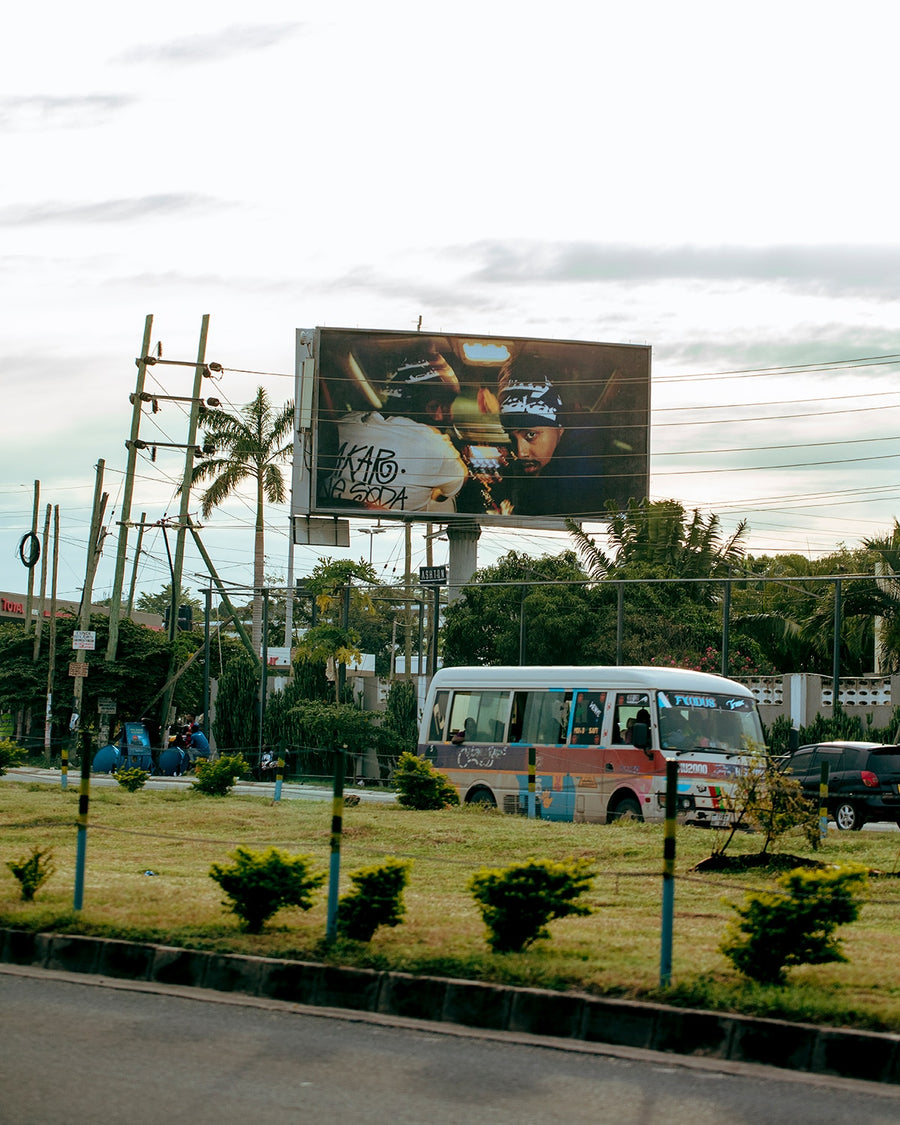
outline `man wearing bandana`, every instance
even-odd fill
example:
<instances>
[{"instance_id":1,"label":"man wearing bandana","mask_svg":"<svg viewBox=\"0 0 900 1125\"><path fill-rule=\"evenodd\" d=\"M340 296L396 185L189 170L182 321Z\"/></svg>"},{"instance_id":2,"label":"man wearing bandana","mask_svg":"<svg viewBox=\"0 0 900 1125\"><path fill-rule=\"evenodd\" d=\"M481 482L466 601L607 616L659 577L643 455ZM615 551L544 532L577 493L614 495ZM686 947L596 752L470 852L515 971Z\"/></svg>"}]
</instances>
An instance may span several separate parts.
<instances>
[{"instance_id":1,"label":"man wearing bandana","mask_svg":"<svg viewBox=\"0 0 900 1125\"><path fill-rule=\"evenodd\" d=\"M562 397L543 372L544 362L537 357L526 356L509 362L500 373L498 392L500 422L509 437L514 458L508 478L513 511L525 515L576 515L602 511L599 457L592 451L584 448L584 437L563 425L564 411Z\"/></svg>"}]
</instances>

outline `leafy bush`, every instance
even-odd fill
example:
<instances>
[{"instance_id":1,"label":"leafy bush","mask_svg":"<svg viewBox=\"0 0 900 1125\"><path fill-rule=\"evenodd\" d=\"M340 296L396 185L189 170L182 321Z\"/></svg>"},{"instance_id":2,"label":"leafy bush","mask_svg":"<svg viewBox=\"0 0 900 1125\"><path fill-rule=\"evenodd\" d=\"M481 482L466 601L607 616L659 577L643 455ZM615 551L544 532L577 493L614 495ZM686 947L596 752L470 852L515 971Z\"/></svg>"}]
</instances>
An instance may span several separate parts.
<instances>
[{"instance_id":1,"label":"leafy bush","mask_svg":"<svg viewBox=\"0 0 900 1125\"><path fill-rule=\"evenodd\" d=\"M192 788L207 795L224 796L229 793L236 779L249 771L249 766L243 756L239 755L223 755L214 761L198 759L195 765L197 776L192 783Z\"/></svg>"},{"instance_id":2,"label":"leafy bush","mask_svg":"<svg viewBox=\"0 0 900 1125\"><path fill-rule=\"evenodd\" d=\"M846 866L822 870L795 869L778 878L782 892L748 893L744 905L733 907L742 921L732 923L720 948L742 974L763 984L783 984L788 966L847 961L833 932L838 926L857 919L861 905L854 894L865 889L867 876L864 868Z\"/></svg>"},{"instance_id":3,"label":"leafy bush","mask_svg":"<svg viewBox=\"0 0 900 1125\"><path fill-rule=\"evenodd\" d=\"M5 739L0 741L0 776L4 775L8 769L22 764L26 756L25 750L20 747L12 740Z\"/></svg>"},{"instance_id":4,"label":"leafy bush","mask_svg":"<svg viewBox=\"0 0 900 1125\"><path fill-rule=\"evenodd\" d=\"M23 901L32 901L36 892L46 880L50 878L55 871L55 867L52 863L52 851L48 850L43 851L33 846L30 856L16 861L10 861L6 864L21 884L21 897Z\"/></svg>"},{"instance_id":5,"label":"leafy bush","mask_svg":"<svg viewBox=\"0 0 900 1125\"><path fill-rule=\"evenodd\" d=\"M405 808L420 810L436 810L459 804L459 798L454 788L446 776L437 772L428 760L409 752L405 752L400 755L394 774L394 782L398 790L398 803Z\"/></svg>"},{"instance_id":6,"label":"leafy bush","mask_svg":"<svg viewBox=\"0 0 900 1125\"><path fill-rule=\"evenodd\" d=\"M297 906L306 911L312 904L312 892L325 881L325 873L310 873L311 856L292 856L272 846L264 852L255 852L239 846L232 855L233 864L226 866L214 863L210 871L210 877L219 884L231 901L222 903L241 919L242 928L250 933L259 933L267 920L283 906Z\"/></svg>"},{"instance_id":7,"label":"leafy bush","mask_svg":"<svg viewBox=\"0 0 900 1125\"><path fill-rule=\"evenodd\" d=\"M596 873L587 859L572 859L565 861L529 860L523 864L495 870L483 869L472 878L469 885L489 932L488 943L494 952L519 952L537 939L549 936L546 926L552 920L570 915L589 915L592 908L574 901L588 889Z\"/></svg>"},{"instance_id":8,"label":"leafy bush","mask_svg":"<svg viewBox=\"0 0 900 1125\"><path fill-rule=\"evenodd\" d=\"M772 757L757 755L748 769L737 777L731 790L724 795L724 804L731 816L731 826L727 837L713 848L713 855L723 854L739 828L749 826L763 835L760 854L765 854L771 845L791 831L800 830L810 847L817 848L820 840L818 810L804 794L800 782L783 771L779 762Z\"/></svg>"},{"instance_id":9,"label":"leafy bush","mask_svg":"<svg viewBox=\"0 0 900 1125\"><path fill-rule=\"evenodd\" d=\"M349 878L355 889L342 897L339 901L337 919L337 931L340 936L363 942L370 941L379 926L394 927L401 922L405 909L402 899L402 893L408 882L411 861L389 858L381 864L369 867L350 874Z\"/></svg>"},{"instance_id":10,"label":"leafy bush","mask_svg":"<svg viewBox=\"0 0 900 1125\"><path fill-rule=\"evenodd\" d=\"M118 784L130 792L134 792L143 787L150 776L148 772L136 767L127 769L121 769L115 772L114 776Z\"/></svg>"}]
</instances>

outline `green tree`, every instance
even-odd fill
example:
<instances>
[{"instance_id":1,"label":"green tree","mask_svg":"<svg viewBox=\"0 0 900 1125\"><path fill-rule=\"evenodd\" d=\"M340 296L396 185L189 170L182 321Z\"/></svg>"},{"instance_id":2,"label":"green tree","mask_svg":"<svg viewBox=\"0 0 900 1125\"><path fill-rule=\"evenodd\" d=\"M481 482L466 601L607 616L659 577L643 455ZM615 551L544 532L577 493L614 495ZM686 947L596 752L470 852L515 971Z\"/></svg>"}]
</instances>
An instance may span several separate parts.
<instances>
[{"instance_id":1,"label":"green tree","mask_svg":"<svg viewBox=\"0 0 900 1125\"><path fill-rule=\"evenodd\" d=\"M191 484L210 482L201 499L201 513L205 519L248 481L254 482L255 494L254 587L258 591L263 587L265 554L264 531L265 504L283 504L287 499L287 487L282 467L291 458L293 447L293 403L289 402L279 408L273 406L264 388L260 387L252 401L237 416L220 409L205 409L200 418L205 438L215 446L215 453L198 460L194 465ZM253 604L252 644L255 652L260 652L262 603L261 595L255 594Z\"/></svg>"},{"instance_id":2,"label":"green tree","mask_svg":"<svg viewBox=\"0 0 900 1125\"><path fill-rule=\"evenodd\" d=\"M220 751L242 751L258 746L259 724L258 696L259 686L256 666L249 655L243 650L230 661L219 678L215 712L214 732L217 745Z\"/></svg>"},{"instance_id":3,"label":"green tree","mask_svg":"<svg viewBox=\"0 0 900 1125\"><path fill-rule=\"evenodd\" d=\"M586 642L593 632L585 573L572 551L536 559L512 550L492 566L478 570L460 598L447 608L443 633L444 665L519 665L521 650L526 664L581 663Z\"/></svg>"},{"instance_id":4,"label":"green tree","mask_svg":"<svg viewBox=\"0 0 900 1125\"><path fill-rule=\"evenodd\" d=\"M627 510L619 511L610 505L611 518L606 535L613 553L610 557L575 522L569 521L569 529L585 568L593 579L647 577L697 579L727 577L733 567L741 563L744 555L743 539L747 528L746 521L741 521L732 535L723 541L719 517L713 513L704 518L697 509L688 516L683 506L676 500L630 500ZM698 581L686 586L693 600L711 602L717 598L717 586Z\"/></svg>"}]
</instances>

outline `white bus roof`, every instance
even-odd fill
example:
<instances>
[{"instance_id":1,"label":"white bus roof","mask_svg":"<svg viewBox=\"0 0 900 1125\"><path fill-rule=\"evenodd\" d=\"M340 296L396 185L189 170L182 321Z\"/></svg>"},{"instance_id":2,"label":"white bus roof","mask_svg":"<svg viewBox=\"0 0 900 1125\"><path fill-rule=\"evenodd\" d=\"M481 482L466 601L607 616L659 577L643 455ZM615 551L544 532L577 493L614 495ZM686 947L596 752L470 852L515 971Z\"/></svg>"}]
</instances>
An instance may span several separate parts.
<instances>
[{"instance_id":1,"label":"white bus roof","mask_svg":"<svg viewBox=\"0 0 900 1125\"><path fill-rule=\"evenodd\" d=\"M686 669L656 666L461 666L439 669L432 681L431 690L475 688L500 690L507 689L526 690L544 688L600 689L625 690L639 689L707 693L727 693L753 698L753 694L747 687L718 675Z\"/></svg>"}]
</instances>

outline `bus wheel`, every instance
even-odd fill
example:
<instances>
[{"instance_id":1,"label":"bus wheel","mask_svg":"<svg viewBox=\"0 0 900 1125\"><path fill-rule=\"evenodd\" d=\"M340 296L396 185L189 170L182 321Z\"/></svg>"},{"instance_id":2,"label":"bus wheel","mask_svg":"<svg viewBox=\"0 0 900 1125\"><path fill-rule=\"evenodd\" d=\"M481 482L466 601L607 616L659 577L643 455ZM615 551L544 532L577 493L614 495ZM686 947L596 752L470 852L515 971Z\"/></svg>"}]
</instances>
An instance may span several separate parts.
<instances>
[{"instance_id":1,"label":"bus wheel","mask_svg":"<svg viewBox=\"0 0 900 1125\"><path fill-rule=\"evenodd\" d=\"M611 823L618 820L623 819L639 821L643 821L642 811L639 803L635 797L626 797L619 800L614 807L609 809L607 817L607 823Z\"/></svg>"},{"instance_id":2,"label":"bus wheel","mask_svg":"<svg viewBox=\"0 0 900 1125\"><path fill-rule=\"evenodd\" d=\"M491 791L485 788L479 788L472 792L468 797L466 803L470 805L476 805L484 807L497 808L497 803Z\"/></svg>"}]
</instances>

